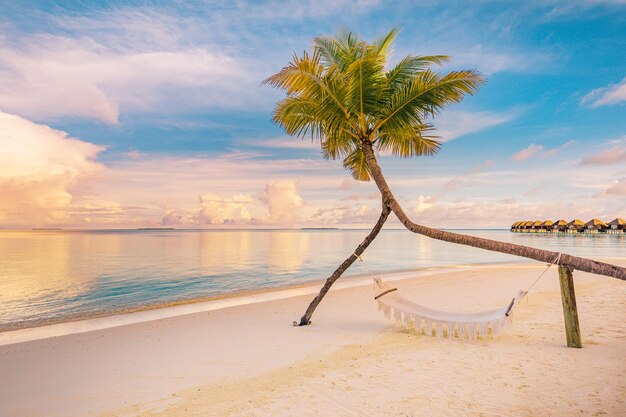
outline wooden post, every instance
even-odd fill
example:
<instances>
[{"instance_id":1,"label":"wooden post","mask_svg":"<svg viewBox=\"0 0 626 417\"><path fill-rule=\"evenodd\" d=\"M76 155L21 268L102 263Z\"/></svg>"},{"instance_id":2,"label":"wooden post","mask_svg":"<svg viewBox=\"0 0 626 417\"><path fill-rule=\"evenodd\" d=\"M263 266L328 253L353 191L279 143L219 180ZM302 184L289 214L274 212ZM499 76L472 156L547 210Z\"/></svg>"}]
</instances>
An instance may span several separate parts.
<instances>
[{"instance_id":1,"label":"wooden post","mask_svg":"<svg viewBox=\"0 0 626 417\"><path fill-rule=\"evenodd\" d=\"M567 343L567 347L582 348L581 336L575 295L572 269L566 265L559 265L559 277L563 310L564 315Z\"/></svg>"}]
</instances>

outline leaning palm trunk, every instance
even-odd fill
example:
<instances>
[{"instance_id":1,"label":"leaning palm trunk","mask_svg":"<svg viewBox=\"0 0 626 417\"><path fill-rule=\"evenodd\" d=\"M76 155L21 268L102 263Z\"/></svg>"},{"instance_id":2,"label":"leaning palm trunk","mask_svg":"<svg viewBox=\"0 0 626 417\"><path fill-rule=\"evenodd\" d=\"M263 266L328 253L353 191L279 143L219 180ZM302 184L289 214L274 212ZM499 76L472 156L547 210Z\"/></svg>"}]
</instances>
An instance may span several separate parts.
<instances>
[{"instance_id":1,"label":"leaning palm trunk","mask_svg":"<svg viewBox=\"0 0 626 417\"><path fill-rule=\"evenodd\" d=\"M405 227L410 231L440 240L479 248L528 258L544 262L553 262L559 254L555 252L514 244L439 230L416 224L409 219L395 198L389 187L377 162L371 142L367 139L362 139L361 144L370 173L382 195L383 203L389 207ZM566 254L561 254L558 264L568 266L573 269L616 278L626 280L626 268Z\"/></svg>"},{"instance_id":2,"label":"leaning palm trunk","mask_svg":"<svg viewBox=\"0 0 626 417\"><path fill-rule=\"evenodd\" d=\"M301 326L310 324L310 318L317 307L336 280L340 278L343 273L354 263L376 237L382 228L388 217L390 210L388 206L383 203L382 212L375 226L368 235L355 250L333 273L327 280L317 296L312 301L300 321L299 325Z\"/></svg>"},{"instance_id":3,"label":"leaning palm trunk","mask_svg":"<svg viewBox=\"0 0 626 417\"><path fill-rule=\"evenodd\" d=\"M485 79L475 70L455 70L441 75L431 68L449 61L449 57L440 55L426 56L408 55L392 68L388 66L390 49L399 30L394 28L384 36L370 43L362 40L353 32L344 32L336 36L314 37L313 51L297 56L277 73L267 78L264 82L284 91L287 96L276 105L273 118L290 135L320 141L323 158L343 161L343 166L349 170L355 180L368 181L373 177L382 195L384 210L378 225L361 245L359 254L374 239L391 209L408 230L433 238L546 262L554 261L558 254L554 252L443 231L415 224L405 214L390 190L376 161L374 148L401 157L435 155L440 147L440 142L428 133L435 128L428 120L451 104L460 102L466 95L475 93ZM568 269L576 269L626 280L626 269L604 263L563 254L558 263ZM335 280L358 258L352 254L328 280L300 323L308 325L312 312Z\"/></svg>"}]
</instances>

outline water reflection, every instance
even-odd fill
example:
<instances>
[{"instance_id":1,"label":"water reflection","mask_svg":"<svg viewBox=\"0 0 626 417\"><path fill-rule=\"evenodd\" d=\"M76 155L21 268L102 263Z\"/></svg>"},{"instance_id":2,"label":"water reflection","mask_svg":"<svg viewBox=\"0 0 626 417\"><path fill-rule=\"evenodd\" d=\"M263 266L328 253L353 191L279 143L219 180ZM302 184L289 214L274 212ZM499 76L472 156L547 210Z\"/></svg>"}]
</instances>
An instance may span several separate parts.
<instances>
[{"instance_id":1,"label":"water reflection","mask_svg":"<svg viewBox=\"0 0 626 417\"><path fill-rule=\"evenodd\" d=\"M287 284L325 278L349 255L369 232L363 230L289 231L162 231L0 232L0 329L13 324L34 323L38 320L109 311L171 301L202 297L239 290ZM364 255L368 268L359 263L348 271L348 275L365 273L369 271L386 271L457 264L522 261L520 258L437 241L401 230L383 230ZM474 235L599 259L626 256L626 236L610 235L528 235L497 231L475 231L465 231Z\"/></svg>"},{"instance_id":2,"label":"water reflection","mask_svg":"<svg viewBox=\"0 0 626 417\"><path fill-rule=\"evenodd\" d=\"M31 298L35 299L45 293L53 293L68 297L88 290L93 283L88 274L84 274L84 269L91 266L86 265L91 248L65 234L55 233L4 232L0 237L0 301L3 304Z\"/></svg>"},{"instance_id":3,"label":"water reflection","mask_svg":"<svg viewBox=\"0 0 626 417\"><path fill-rule=\"evenodd\" d=\"M197 233L198 255L197 259L199 269L197 272L202 275L221 275L227 273L232 272L233 267L238 268L244 267L251 264L252 248L252 232L248 231L220 231L216 232L209 232Z\"/></svg>"},{"instance_id":4,"label":"water reflection","mask_svg":"<svg viewBox=\"0 0 626 417\"><path fill-rule=\"evenodd\" d=\"M284 274L297 272L301 267L304 261L304 258L309 256L311 233L295 231L277 231L273 232L268 232L269 236L269 242L267 258L267 263L270 273L277 274Z\"/></svg>"}]
</instances>

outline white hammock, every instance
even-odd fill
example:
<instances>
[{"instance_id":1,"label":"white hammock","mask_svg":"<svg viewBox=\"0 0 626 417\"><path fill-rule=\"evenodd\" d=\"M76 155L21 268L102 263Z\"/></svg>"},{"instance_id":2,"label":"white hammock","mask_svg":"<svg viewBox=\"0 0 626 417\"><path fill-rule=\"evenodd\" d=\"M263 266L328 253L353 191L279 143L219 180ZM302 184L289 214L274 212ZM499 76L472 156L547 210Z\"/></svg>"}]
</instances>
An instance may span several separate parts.
<instances>
[{"instance_id":1,"label":"white hammock","mask_svg":"<svg viewBox=\"0 0 626 417\"><path fill-rule=\"evenodd\" d=\"M486 338L490 335L495 338L506 328L511 324L513 309L528 292L521 291L506 305L500 308L483 312L466 314L445 312L425 307L409 300L400 295L396 288L391 288L382 282L381 278L374 278L375 299L378 303L378 309L389 319L393 318L398 323L420 334L441 337L457 338L461 340L468 339Z\"/></svg>"}]
</instances>

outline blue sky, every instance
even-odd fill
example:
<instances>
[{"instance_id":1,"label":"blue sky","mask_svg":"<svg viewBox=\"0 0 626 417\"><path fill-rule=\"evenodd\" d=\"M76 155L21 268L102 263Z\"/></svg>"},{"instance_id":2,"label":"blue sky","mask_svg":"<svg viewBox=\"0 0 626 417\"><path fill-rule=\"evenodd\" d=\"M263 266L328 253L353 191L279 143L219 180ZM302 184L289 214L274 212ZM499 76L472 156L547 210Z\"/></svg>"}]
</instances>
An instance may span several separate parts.
<instances>
[{"instance_id":1,"label":"blue sky","mask_svg":"<svg viewBox=\"0 0 626 417\"><path fill-rule=\"evenodd\" d=\"M348 28L370 39L396 26L401 29L392 63L407 54L450 54L455 62L441 69L478 68L489 81L476 95L450 108L434 121L446 143L437 157L397 161L383 154L380 161L396 193L416 220L435 226L499 227L520 219L626 216L626 1L528 1L426 2L336 1L248 2L1 2L4 12L0 20L0 163L0 190L7 198L0 205L0 224L9 227L56 224L68 227L124 227L162 224L201 227L277 227L311 225L365 226L377 218L378 200L373 184L355 184L336 162L322 160L315 146L288 138L271 121L271 110L281 95L260 83L287 63L294 54L309 48L313 37Z\"/></svg>"}]
</instances>

